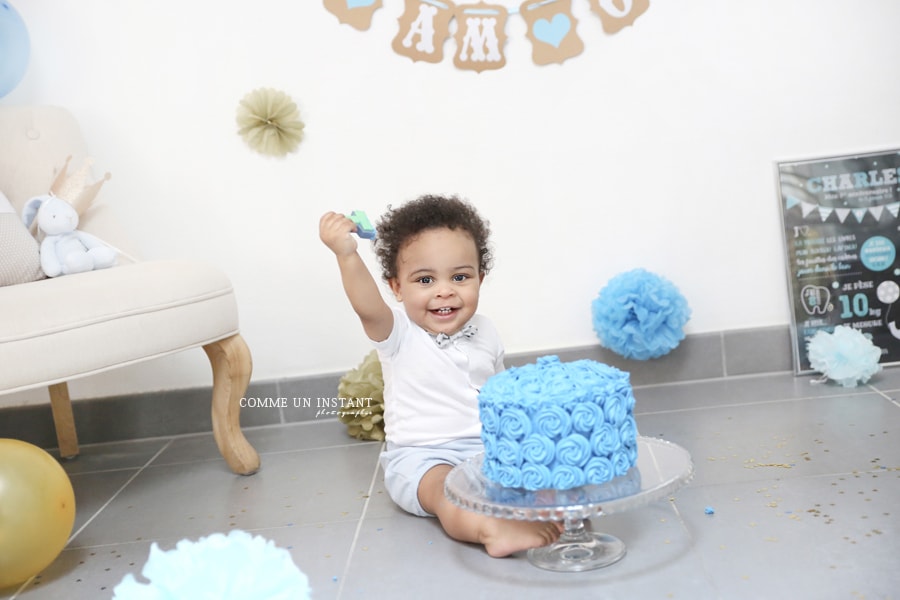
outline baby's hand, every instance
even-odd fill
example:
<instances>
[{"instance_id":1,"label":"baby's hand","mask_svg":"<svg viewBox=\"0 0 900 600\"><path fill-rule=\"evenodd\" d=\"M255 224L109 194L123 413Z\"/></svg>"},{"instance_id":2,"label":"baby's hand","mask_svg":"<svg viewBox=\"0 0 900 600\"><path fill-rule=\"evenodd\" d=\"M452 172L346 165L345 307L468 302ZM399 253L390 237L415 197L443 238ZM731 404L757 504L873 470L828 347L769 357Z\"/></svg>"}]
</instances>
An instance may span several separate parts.
<instances>
[{"instance_id":1,"label":"baby's hand","mask_svg":"<svg viewBox=\"0 0 900 600\"><path fill-rule=\"evenodd\" d=\"M319 227L320 238L326 246L330 249L338 256L343 256L352 254L357 251L358 246L357 241L351 234L356 231L357 225L345 215L333 212L328 212L321 217Z\"/></svg>"}]
</instances>

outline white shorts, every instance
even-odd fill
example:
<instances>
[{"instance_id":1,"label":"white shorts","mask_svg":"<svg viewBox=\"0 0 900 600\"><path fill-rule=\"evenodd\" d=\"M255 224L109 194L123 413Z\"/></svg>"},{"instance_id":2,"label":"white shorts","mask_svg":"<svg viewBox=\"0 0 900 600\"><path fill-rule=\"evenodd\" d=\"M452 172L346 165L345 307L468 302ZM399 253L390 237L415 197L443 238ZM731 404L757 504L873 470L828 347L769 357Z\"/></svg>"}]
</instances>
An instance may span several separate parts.
<instances>
[{"instance_id":1,"label":"white shorts","mask_svg":"<svg viewBox=\"0 0 900 600\"><path fill-rule=\"evenodd\" d=\"M403 509L412 514L425 517L434 516L424 510L418 500L418 489L420 481L427 471L440 464L455 466L484 450L481 438L464 438L435 446L397 446L389 442L379 458L384 475L385 486L392 500Z\"/></svg>"}]
</instances>

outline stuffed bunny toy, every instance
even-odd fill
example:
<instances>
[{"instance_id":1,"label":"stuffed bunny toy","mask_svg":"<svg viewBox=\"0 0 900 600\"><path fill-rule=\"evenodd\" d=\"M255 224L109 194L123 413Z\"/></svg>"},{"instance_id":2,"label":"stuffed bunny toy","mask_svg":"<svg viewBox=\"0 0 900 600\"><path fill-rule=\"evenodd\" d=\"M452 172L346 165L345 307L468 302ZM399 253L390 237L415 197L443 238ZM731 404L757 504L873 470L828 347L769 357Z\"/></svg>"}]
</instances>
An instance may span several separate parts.
<instances>
[{"instance_id":1,"label":"stuffed bunny toy","mask_svg":"<svg viewBox=\"0 0 900 600\"><path fill-rule=\"evenodd\" d=\"M40 258L42 270L49 277L83 272L110 267L116 262L116 251L94 236L82 231L77 230L79 219L77 212L69 203L51 194L39 196L29 200L23 210L22 218L27 228L36 219L38 228L45 236L40 246Z\"/></svg>"}]
</instances>

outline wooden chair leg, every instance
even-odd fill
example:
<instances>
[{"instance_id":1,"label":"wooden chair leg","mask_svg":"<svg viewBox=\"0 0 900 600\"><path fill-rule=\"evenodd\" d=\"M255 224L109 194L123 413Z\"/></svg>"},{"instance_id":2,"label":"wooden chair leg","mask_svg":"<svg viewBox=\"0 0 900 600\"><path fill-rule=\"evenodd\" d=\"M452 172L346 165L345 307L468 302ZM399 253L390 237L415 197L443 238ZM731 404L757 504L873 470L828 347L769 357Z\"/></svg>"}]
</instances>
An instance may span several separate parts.
<instances>
[{"instance_id":1,"label":"wooden chair leg","mask_svg":"<svg viewBox=\"0 0 900 600\"><path fill-rule=\"evenodd\" d=\"M66 382L49 386L52 415L58 442L60 457L67 459L76 457L79 453L79 449L71 402Z\"/></svg>"},{"instance_id":2,"label":"wooden chair leg","mask_svg":"<svg viewBox=\"0 0 900 600\"><path fill-rule=\"evenodd\" d=\"M231 337L206 345L204 349L211 362L213 373L212 414L213 433L220 452L228 465L236 474L251 475L259 469L260 463L259 455L246 439L240 428L240 401L248 386L252 369L252 361L249 349L241 336L237 334Z\"/></svg>"}]
</instances>

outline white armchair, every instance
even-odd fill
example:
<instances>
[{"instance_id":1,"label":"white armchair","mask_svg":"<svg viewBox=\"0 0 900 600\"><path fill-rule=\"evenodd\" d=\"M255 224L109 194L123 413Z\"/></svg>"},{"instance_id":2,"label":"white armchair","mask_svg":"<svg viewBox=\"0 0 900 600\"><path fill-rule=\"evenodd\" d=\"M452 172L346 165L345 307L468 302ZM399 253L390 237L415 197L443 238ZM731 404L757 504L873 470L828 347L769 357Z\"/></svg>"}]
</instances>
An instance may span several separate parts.
<instances>
[{"instance_id":1,"label":"white armchair","mask_svg":"<svg viewBox=\"0 0 900 600\"><path fill-rule=\"evenodd\" d=\"M48 387L61 457L75 457L79 451L67 381L197 347L203 347L212 365L212 429L220 452L234 473L249 475L259 470L259 456L243 435L239 424L240 400L248 387L251 371L251 354L239 332L237 306L231 283L222 272L203 263L185 260L135 261L123 256L113 268L0 286L0 395L38 387ZM72 165L79 165L88 157L79 126L69 111L55 107L0 106L0 191L6 195L19 216L28 199L47 192L56 172L72 157ZM101 201L83 214L79 228L121 248L123 241Z\"/></svg>"}]
</instances>

